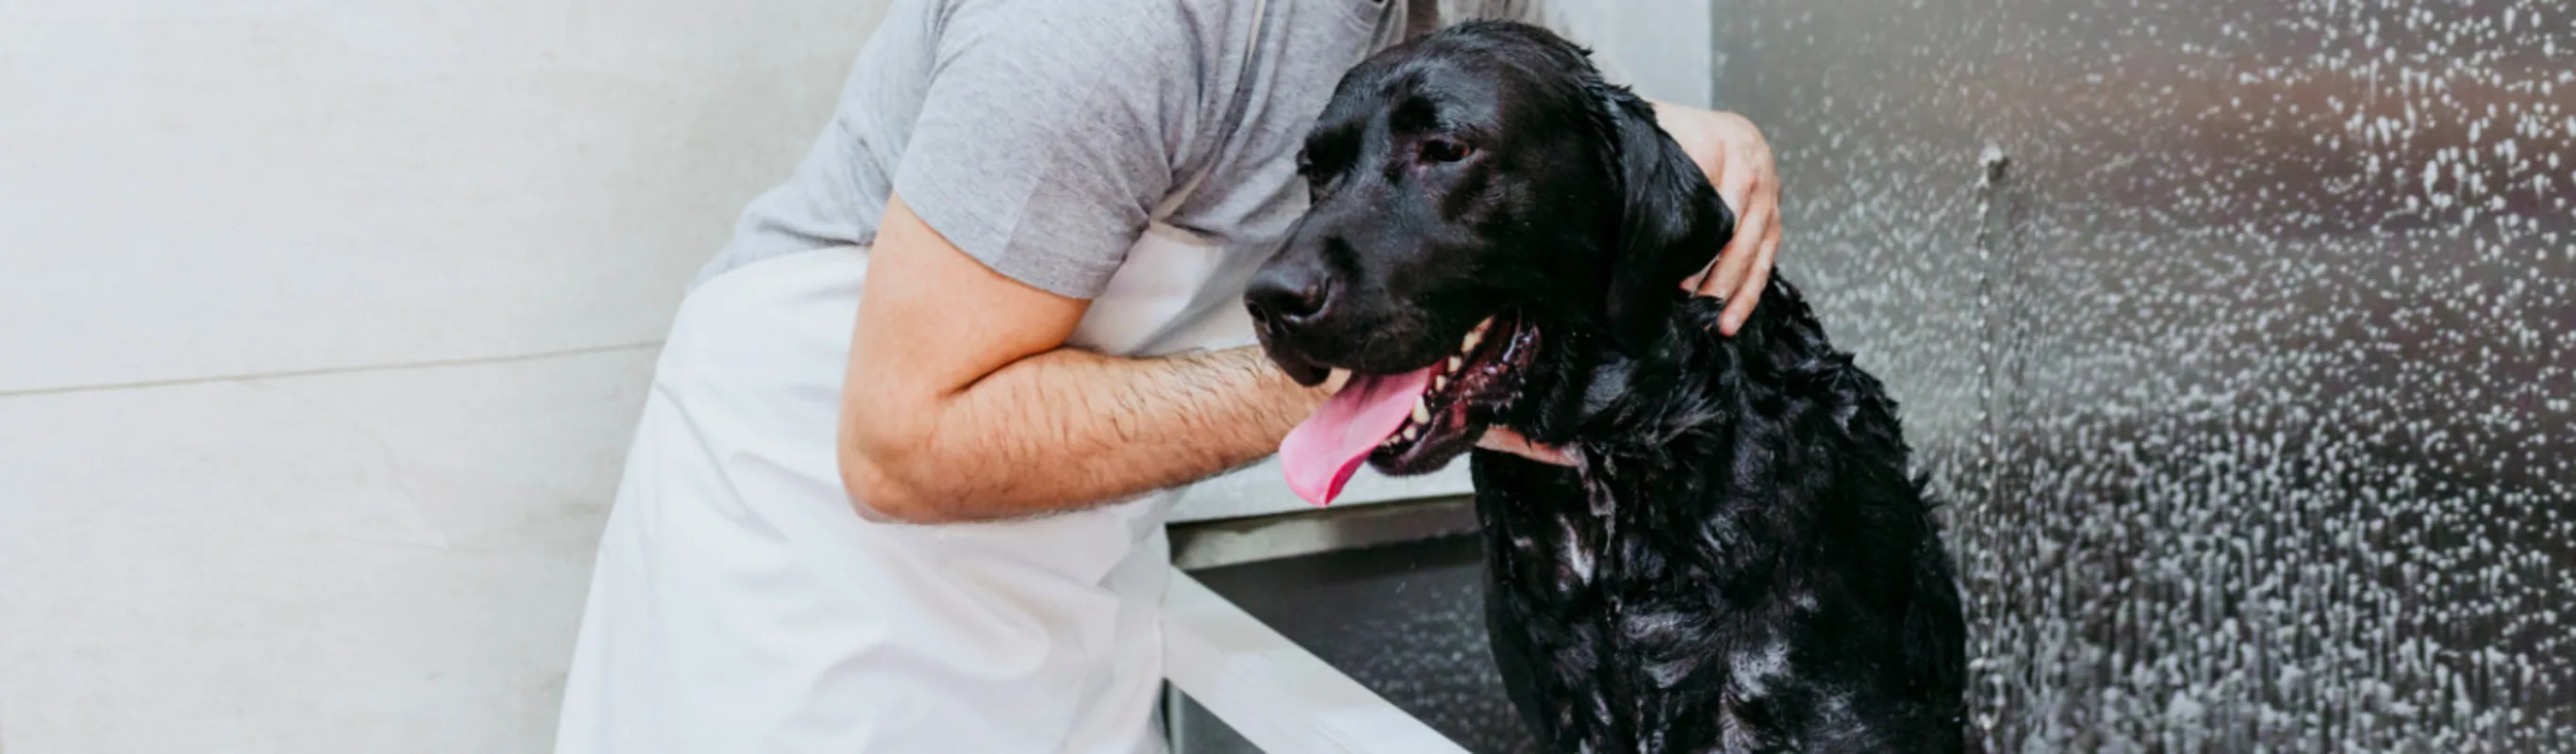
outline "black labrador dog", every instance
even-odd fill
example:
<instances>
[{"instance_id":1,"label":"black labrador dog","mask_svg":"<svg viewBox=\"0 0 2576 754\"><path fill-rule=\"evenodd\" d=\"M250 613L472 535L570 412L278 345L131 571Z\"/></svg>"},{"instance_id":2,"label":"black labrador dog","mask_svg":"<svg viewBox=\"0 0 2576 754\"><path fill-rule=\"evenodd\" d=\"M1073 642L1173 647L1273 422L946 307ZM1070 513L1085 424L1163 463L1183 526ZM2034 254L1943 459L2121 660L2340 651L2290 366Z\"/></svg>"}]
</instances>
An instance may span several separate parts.
<instances>
[{"instance_id":1,"label":"black labrador dog","mask_svg":"<svg viewBox=\"0 0 2576 754\"><path fill-rule=\"evenodd\" d=\"M1776 277L1738 336L1714 332L1721 304L1686 296L1678 284L1731 238L1735 219L1694 164L1656 124L1649 104L1600 78L1583 49L1535 26L1479 21L1437 32L1387 50L1349 71L1306 143L1301 165L1314 201L1280 252L1246 289L1266 354L1297 381L1315 385L1338 367L1356 376L1300 433L1322 436L1282 463L1314 465L1334 488L1361 459L1393 474L1429 472L1470 450L1486 427L1507 427L1572 454L1573 469L1476 449L1472 465L1487 562L1487 618L1493 652L1514 703L1542 741L1562 751L1959 751L1964 745L1965 634L1959 593L1890 399L1879 382L1834 348L1794 287Z\"/></svg>"}]
</instances>

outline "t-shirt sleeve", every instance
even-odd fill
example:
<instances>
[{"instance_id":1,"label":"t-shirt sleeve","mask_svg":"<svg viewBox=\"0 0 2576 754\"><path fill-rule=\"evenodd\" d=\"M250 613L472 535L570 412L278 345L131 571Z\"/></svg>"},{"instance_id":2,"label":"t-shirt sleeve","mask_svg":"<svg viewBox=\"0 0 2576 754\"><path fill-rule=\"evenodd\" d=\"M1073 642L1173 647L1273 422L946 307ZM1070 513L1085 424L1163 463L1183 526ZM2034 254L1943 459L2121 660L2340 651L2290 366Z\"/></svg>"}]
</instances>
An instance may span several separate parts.
<instances>
[{"instance_id":1,"label":"t-shirt sleeve","mask_svg":"<svg viewBox=\"0 0 2576 754\"><path fill-rule=\"evenodd\" d=\"M1185 28L1153 10L1156 3L1125 0L1041 0L1036 2L958 3L938 31L930 83L893 181L895 193L924 221L969 255L1001 274L1059 295L1090 299L1106 285L1172 183L1189 91L1182 86L1196 77Z\"/></svg>"},{"instance_id":2,"label":"t-shirt sleeve","mask_svg":"<svg viewBox=\"0 0 2576 754\"><path fill-rule=\"evenodd\" d=\"M1606 37L1604 31L1611 9L1609 3L1582 2L1578 0L1446 0L1444 10L1451 19L1476 18L1515 21L1544 27L1595 52L1591 59L1609 81L1623 83L1633 80L1619 64L1609 56L1600 53Z\"/></svg>"}]
</instances>

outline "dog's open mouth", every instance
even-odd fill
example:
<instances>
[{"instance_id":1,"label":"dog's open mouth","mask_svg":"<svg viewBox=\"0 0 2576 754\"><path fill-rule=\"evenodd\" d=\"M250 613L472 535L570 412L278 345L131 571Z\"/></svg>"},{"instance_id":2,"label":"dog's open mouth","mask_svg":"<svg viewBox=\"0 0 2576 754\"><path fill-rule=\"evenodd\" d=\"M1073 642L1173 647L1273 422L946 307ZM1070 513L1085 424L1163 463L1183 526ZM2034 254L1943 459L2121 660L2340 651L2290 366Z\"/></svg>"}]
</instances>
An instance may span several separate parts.
<instances>
[{"instance_id":1,"label":"dog's open mouth","mask_svg":"<svg viewBox=\"0 0 2576 754\"><path fill-rule=\"evenodd\" d=\"M1348 383L1283 442L1279 456L1293 490L1310 502L1321 506L1336 497L1363 460L1390 474L1422 473L1435 470L1474 445L1491 411L1518 393L1520 375L1535 350L1537 331L1507 312L1481 322L1462 338L1456 351L1430 366L1399 374L1353 375Z\"/></svg>"}]
</instances>

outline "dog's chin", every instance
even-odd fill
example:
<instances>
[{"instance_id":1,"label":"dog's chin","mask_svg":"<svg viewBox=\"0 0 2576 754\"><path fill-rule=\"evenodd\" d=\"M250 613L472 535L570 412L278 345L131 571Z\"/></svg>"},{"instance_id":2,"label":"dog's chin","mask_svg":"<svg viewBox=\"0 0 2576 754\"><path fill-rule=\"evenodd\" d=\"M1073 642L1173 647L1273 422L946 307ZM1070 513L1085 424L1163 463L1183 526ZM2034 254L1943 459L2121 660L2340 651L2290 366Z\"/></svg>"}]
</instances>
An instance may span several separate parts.
<instances>
[{"instance_id":1,"label":"dog's chin","mask_svg":"<svg viewBox=\"0 0 2576 754\"><path fill-rule=\"evenodd\" d=\"M1305 357L1301 354L1273 343L1266 331L1257 335L1265 354L1282 373L1301 386L1312 387L1323 384L1328 378L1331 367Z\"/></svg>"},{"instance_id":2,"label":"dog's chin","mask_svg":"<svg viewBox=\"0 0 2576 754\"><path fill-rule=\"evenodd\" d=\"M1411 418L1368 456L1371 467L1393 476L1435 472L1476 446L1486 428L1511 409L1521 397L1525 376L1540 345L1540 331L1514 312L1504 312L1487 319L1463 341L1455 354L1445 357L1430 389L1422 395Z\"/></svg>"}]
</instances>

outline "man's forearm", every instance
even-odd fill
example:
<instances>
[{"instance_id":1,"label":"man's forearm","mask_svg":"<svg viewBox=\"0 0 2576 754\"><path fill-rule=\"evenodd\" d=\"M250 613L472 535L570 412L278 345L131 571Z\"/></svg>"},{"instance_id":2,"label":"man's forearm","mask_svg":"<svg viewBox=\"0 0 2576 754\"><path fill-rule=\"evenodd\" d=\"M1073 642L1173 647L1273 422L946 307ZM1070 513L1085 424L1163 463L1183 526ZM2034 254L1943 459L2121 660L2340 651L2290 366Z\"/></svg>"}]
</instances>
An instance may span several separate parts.
<instances>
[{"instance_id":1,"label":"man's forearm","mask_svg":"<svg viewBox=\"0 0 2576 754\"><path fill-rule=\"evenodd\" d=\"M1064 347L1016 361L943 399L929 433L912 448L876 448L859 458L844 457L845 471L874 476L863 487L897 499L860 502L896 518L919 521L996 519L1075 508L1202 479L1248 463L1274 452L1280 439L1325 398L1324 389L1300 387L1273 368L1255 347L1132 360Z\"/></svg>"}]
</instances>

